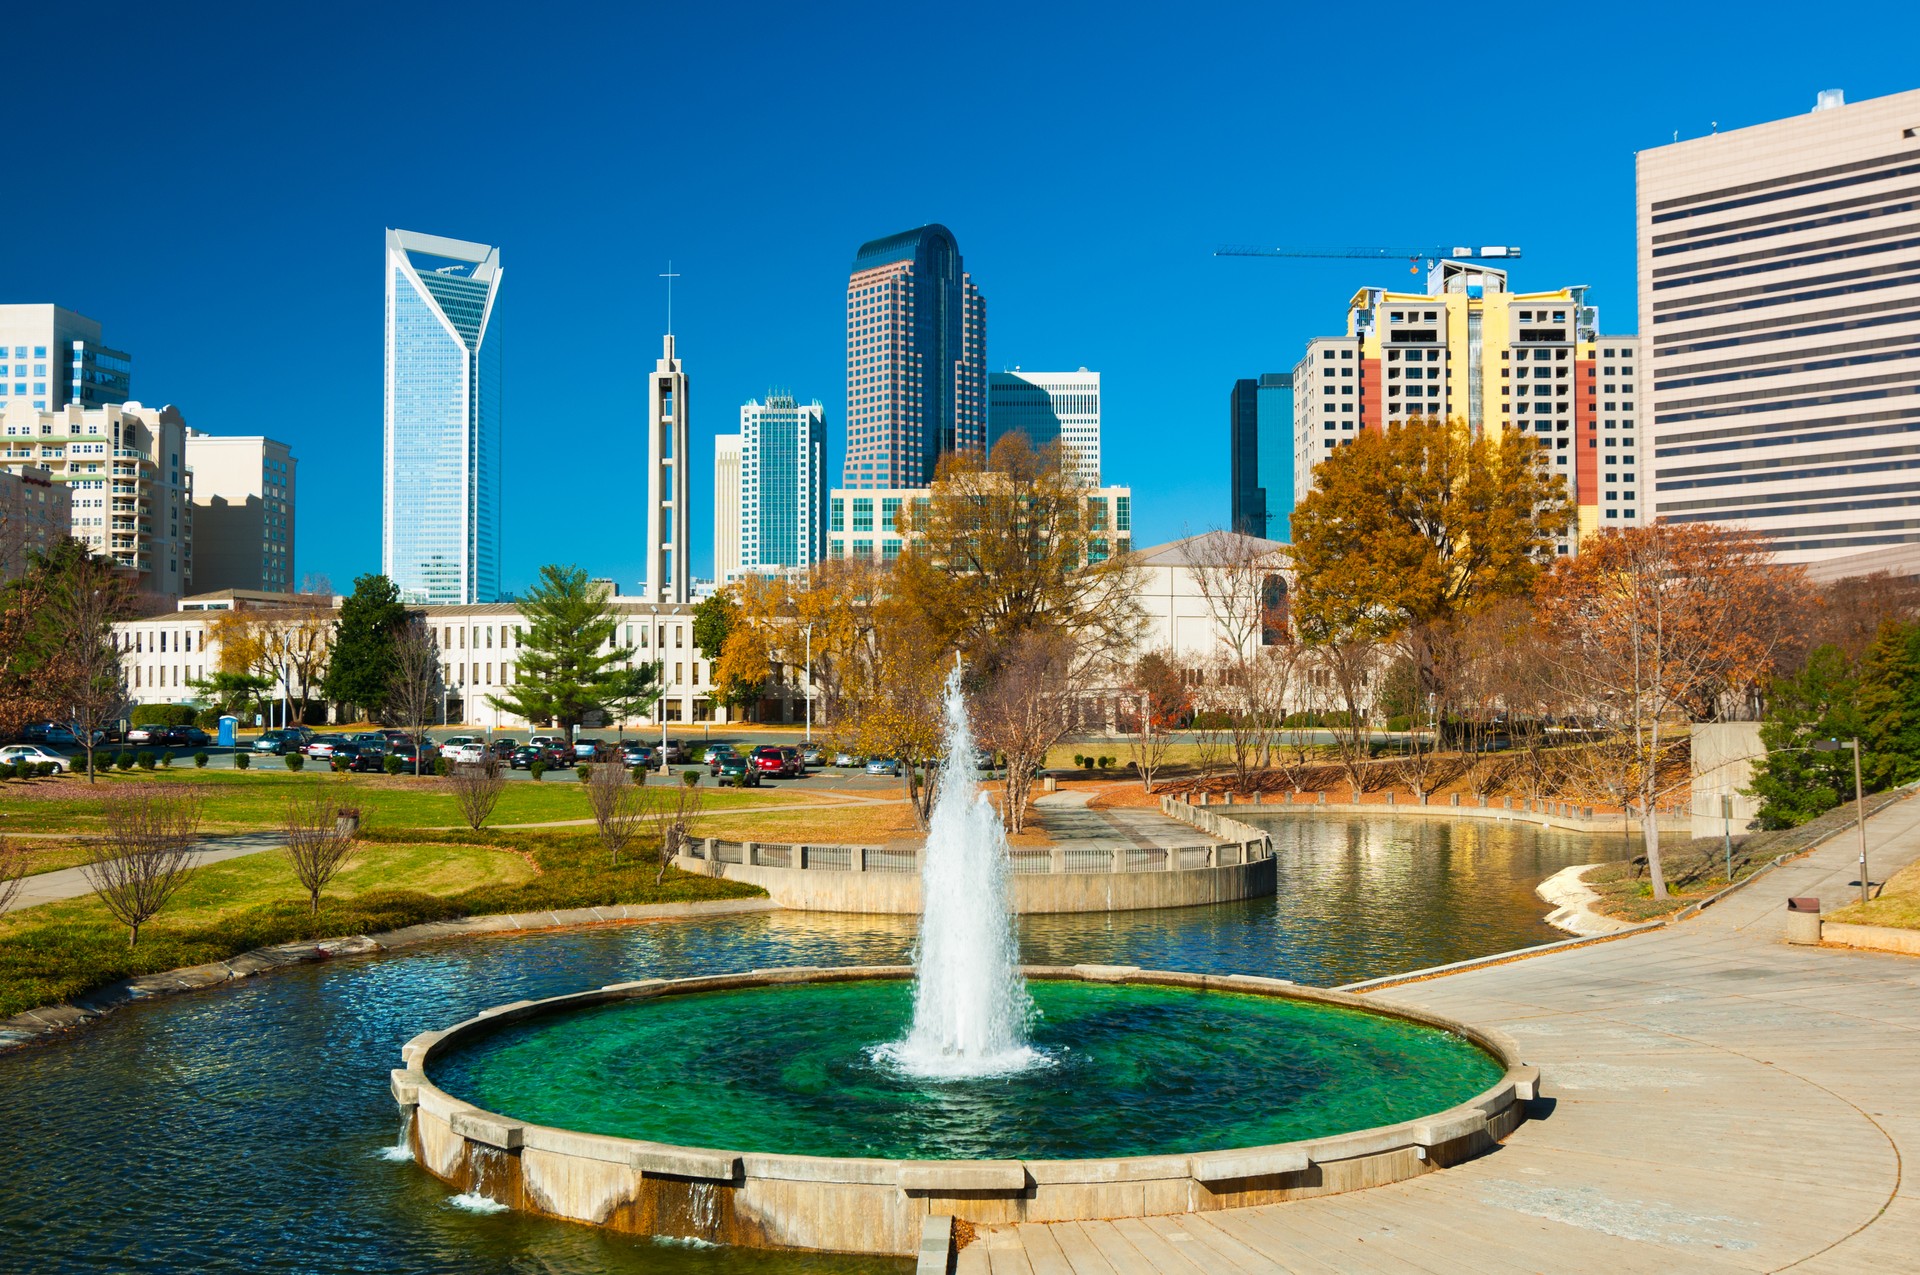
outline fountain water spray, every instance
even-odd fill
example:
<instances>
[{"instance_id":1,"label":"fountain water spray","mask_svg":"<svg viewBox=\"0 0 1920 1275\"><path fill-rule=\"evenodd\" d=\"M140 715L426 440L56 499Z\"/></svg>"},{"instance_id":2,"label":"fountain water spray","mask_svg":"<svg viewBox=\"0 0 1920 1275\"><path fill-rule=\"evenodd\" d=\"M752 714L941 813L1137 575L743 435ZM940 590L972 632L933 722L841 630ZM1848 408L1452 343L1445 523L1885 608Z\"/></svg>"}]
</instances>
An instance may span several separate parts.
<instances>
[{"instance_id":1,"label":"fountain water spray","mask_svg":"<svg viewBox=\"0 0 1920 1275\"><path fill-rule=\"evenodd\" d=\"M1009 849L999 815L975 784L973 740L957 664L945 684L945 761L939 770L922 871L922 914L915 952L914 1020L905 1038L877 1048L874 1056L910 1074L930 1078L976 1078L1012 1073L1046 1060L1026 1042L1026 1029L1033 1010L1020 969L1010 900Z\"/></svg>"}]
</instances>

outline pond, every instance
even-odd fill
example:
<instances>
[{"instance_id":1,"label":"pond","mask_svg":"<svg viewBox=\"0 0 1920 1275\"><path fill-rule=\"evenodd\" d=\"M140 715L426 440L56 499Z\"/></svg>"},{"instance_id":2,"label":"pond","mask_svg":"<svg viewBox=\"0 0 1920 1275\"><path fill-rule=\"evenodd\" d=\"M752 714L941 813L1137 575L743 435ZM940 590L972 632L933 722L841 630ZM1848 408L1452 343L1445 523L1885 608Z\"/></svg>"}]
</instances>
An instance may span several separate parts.
<instances>
[{"instance_id":1,"label":"pond","mask_svg":"<svg viewBox=\"0 0 1920 1275\"><path fill-rule=\"evenodd\" d=\"M906 1261L741 1252L658 1243L510 1213L473 1215L449 1204L450 1191L415 1166L386 1157L399 1129L386 1078L405 1039L496 1004L644 977L678 977L772 966L905 963L912 940L911 918L773 914L471 940L280 971L222 989L139 1004L52 1043L0 1054L0 1121L16 1151L0 1184L0 1269L103 1269L158 1272L684 1272L907 1271ZM1532 886L1563 866L1623 855L1621 840L1544 832L1523 824L1292 816L1258 815L1275 833L1280 885L1276 897L1212 908L1025 918L1022 958L1034 964L1119 963L1155 968L1267 974L1325 986L1556 939ZM650 1083L678 1083L662 1066Z\"/></svg>"}]
</instances>

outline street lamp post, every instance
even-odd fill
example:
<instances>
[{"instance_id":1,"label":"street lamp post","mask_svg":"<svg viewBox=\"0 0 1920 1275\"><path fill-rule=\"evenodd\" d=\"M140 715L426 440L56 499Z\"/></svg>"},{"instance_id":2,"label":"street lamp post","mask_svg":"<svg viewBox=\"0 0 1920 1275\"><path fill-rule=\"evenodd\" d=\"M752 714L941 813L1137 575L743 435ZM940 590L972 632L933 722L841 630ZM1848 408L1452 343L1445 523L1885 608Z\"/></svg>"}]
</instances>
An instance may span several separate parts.
<instances>
[{"instance_id":1,"label":"street lamp post","mask_svg":"<svg viewBox=\"0 0 1920 1275\"><path fill-rule=\"evenodd\" d=\"M1864 802L1859 741L1856 737L1844 742L1834 739L1816 742L1810 746L1814 751L1837 752L1843 747L1851 747L1856 791L1856 816L1859 844L1859 864L1861 903L1869 902L1870 883L1869 879L1866 836L1864 824Z\"/></svg>"},{"instance_id":2,"label":"street lamp post","mask_svg":"<svg viewBox=\"0 0 1920 1275\"><path fill-rule=\"evenodd\" d=\"M806 729L805 740L810 745L812 741L812 698L811 639L812 623L802 626L805 637L805 709Z\"/></svg>"}]
</instances>

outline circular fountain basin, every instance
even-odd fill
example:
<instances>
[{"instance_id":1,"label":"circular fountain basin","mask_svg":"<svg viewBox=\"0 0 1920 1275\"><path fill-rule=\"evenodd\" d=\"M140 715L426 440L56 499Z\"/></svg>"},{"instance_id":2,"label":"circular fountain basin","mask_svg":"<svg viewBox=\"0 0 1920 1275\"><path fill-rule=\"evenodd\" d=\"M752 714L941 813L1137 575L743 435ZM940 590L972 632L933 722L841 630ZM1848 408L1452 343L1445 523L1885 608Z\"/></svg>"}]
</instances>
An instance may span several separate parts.
<instances>
[{"instance_id":1,"label":"circular fountain basin","mask_svg":"<svg viewBox=\"0 0 1920 1275\"><path fill-rule=\"evenodd\" d=\"M924 1215L948 1213L982 1222L1116 1217L1207 1210L1345 1190L1403 1178L1481 1152L1518 1123L1538 1081L1497 1034L1274 980L1088 967L1026 969L1038 1015L1030 1034L1040 1061L1014 1073L955 1081L908 1076L875 1052L911 1017L910 969L771 970L749 975L630 984L501 1008L409 1043L393 1085L402 1103L418 1104L412 1133L419 1162L452 1185L511 1206L626 1230L732 1242L868 1252L914 1252Z\"/></svg>"}]
</instances>

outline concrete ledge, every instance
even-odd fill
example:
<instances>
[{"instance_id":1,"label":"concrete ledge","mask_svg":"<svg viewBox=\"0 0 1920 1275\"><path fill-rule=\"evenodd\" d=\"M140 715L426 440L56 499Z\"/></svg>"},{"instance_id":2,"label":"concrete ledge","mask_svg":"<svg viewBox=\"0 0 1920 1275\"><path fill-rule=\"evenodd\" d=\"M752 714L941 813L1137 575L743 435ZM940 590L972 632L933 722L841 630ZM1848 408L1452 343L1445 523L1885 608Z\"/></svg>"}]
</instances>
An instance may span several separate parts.
<instances>
[{"instance_id":1,"label":"concrete ledge","mask_svg":"<svg viewBox=\"0 0 1920 1275\"><path fill-rule=\"evenodd\" d=\"M782 984L907 978L908 967L795 968L672 980L643 980L484 1011L460 1024L410 1040L391 1080L397 1101L415 1103L410 1132L418 1165L460 1191L478 1191L510 1207L639 1234L669 1233L740 1245L929 1257L943 1247L921 1248L932 1219L992 1224L1148 1217L1268 1204L1401 1181L1482 1154L1527 1117L1526 1102L1539 1093L1539 1068L1520 1061L1509 1038L1424 1011L1387 1007L1350 993L1298 987L1281 980L1144 970L1129 966L1026 967L1028 978L1138 983L1332 1004L1453 1032L1486 1051L1506 1068L1499 1081L1463 1103L1425 1118L1303 1142L1176 1154L1042 1161L909 1161L709 1150L531 1125L479 1109L441 1090L419 1069L455 1041L496 1030L503 1021L627 1000Z\"/></svg>"},{"instance_id":2,"label":"concrete ledge","mask_svg":"<svg viewBox=\"0 0 1920 1275\"><path fill-rule=\"evenodd\" d=\"M1819 924L1819 941L1826 944L1873 951L1920 956L1920 930L1827 921Z\"/></svg>"},{"instance_id":3,"label":"concrete ledge","mask_svg":"<svg viewBox=\"0 0 1920 1275\"><path fill-rule=\"evenodd\" d=\"M949 1215L928 1215L923 1221L914 1275L946 1275L952 1269L957 1254L954 1231L954 1218Z\"/></svg>"}]
</instances>

